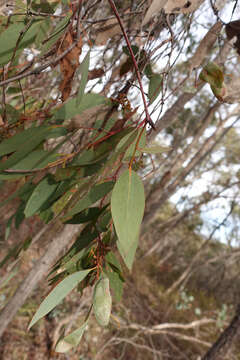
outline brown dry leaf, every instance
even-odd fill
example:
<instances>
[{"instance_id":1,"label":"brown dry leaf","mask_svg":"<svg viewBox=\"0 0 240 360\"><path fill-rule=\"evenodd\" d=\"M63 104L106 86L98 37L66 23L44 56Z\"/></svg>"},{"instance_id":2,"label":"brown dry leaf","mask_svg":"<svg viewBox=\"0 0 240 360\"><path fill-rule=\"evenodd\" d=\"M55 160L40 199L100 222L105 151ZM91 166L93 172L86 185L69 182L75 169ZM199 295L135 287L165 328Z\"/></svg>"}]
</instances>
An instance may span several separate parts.
<instances>
[{"instance_id":1,"label":"brown dry leaf","mask_svg":"<svg viewBox=\"0 0 240 360\"><path fill-rule=\"evenodd\" d=\"M94 69L89 71L88 74L88 80L92 80L103 76L104 74L104 70L101 68L97 68L99 69Z\"/></svg>"},{"instance_id":2,"label":"brown dry leaf","mask_svg":"<svg viewBox=\"0 0 240 360\"><path fill-rule=\"evenodd\" d=\"M62 94L62 101L64 102L70 95L72 87L72 83L74 75L76 70L79 65L79 57L82 51L82 40L80 39L79 43L65 56L60 61L60 67L62 75L62 80L60 84L59 88ZM59 55L68 49L72 45L74 41L72 32L70 30L60 41L60 46L57 53Z\"/></svg>"},{"instance_id":3,"label":"brown dry leaf","mask_svg":"<svg viewBox=\"0 0 240 360\"><path fill-rule=\"evenodd\" d=\"M158 14L167 2L167 0L153 0L151 5L148 10L143 20L142 26L143 26L148 23L151 18L156 15L158 15Z\"/></svg>"},{"instance_id":4,"label":"brown dry leaf","mask_svg":"<svg viewBox=\"0 0 240 360\"><path fill-rule=\"evenodd\" d=\"M104 45L106 44L108 40L117 35L120 35L121 33L121 29L116 19L110 19L106 21L104 27L101 28L96 30L96 33L97 35L95 40L95 44L98 46Z\"/></svg>"},{"instance_id":5,"label":"brown dry leaf","mask_svg":"<svg viewBox=\"0 0 240 360\"><path fill-rule=\"evenodd\" d=\"M220 31L221 31L222 27L223 26L221 22L216 22L218 23L214 24L201 41L195 53L191 59L189 60L190 70L189 68L189 73L191 73L193 69L199 67L203 62L206 58L215 42L216 41Z\"/></svg>"},{"instance_id":6,"label":"brown dry leaf","mask_svg":"<svg viewBox=\"0 0 240 360\"><path fill-rule=\"evenodd\" d=\"M164 9L165 13L168 14L178 13L187 14L196 10L201 4L204 0L153 0L151 5L148 10L145 16L142 24L143 26L148 23L150 19L154 16L159 14L162 9Z\"/></svg>"},{"instance_id":7,"label":"brown dry leaf","mask_svg":"<svg viewBox=\"0 0 240 360\"><path fill-rule=\"evenodd\" d=\"M240 20L236 20L231 22L226 25L226 33L228 40L230 40L235 37L236 37L236 40L233 45L237 50L237 52L240 56Z\"/></svg>"},{"instance_id":8,"label":"brown dry leaf","mask_svg":"<svg viewBox=\"0 0 240 360\"><path fill-rule=\"evenodd\" d=\"M196 10L201 4L204 0L168 0L166 5L164 7L166 14L173 13L178 13L187 14Z\"/></svg>"}]
</instances>

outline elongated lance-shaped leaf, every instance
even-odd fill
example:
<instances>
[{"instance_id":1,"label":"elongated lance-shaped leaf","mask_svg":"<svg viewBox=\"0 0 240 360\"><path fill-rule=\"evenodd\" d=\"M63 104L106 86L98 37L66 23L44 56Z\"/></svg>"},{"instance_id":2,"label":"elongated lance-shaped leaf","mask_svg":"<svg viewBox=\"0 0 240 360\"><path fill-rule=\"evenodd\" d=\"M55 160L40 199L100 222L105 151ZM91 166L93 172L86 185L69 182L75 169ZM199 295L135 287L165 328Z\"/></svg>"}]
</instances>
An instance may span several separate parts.
<instances>
[{"instance_id":1,"label":"elongated lance-shaped leaf","mask_svg":"<svg viewBox=\"0 0 240 360\"><path fill-rule=\"evenodd\" d=\"M31 321L28 327L29 330L36 322L47 314L61 302L74 288L81 281L85 278L92 269L87 269L89 270L85 270L77 272L68 276L54 288L41 304Z\"/></svg>"},{"instance_id":2,"label":"elongated lance-shaped leaf","mask_svg":"<svg viewBox=\"0 0 240 360\"><path fill-rule=\"evenodd\" d=\"M151 147L139 147L138 149L140 152L152 154L157 154L166 152L171 150L171 148L169 147L159 145L155 145Z\"/></svg>"},{"instance_id":3,"label":"elongated lance-shaped leaf","mask_svg":"<svg viewBox=\"0 0 240 360\"><path fill-rule=\"evenodd\" d=\"M80 66L79 72L81 73L81 79L79 88L78 93L76 99L76 105L78 106L80 104L84 94L85 88L87 83L89 66L90 60L90 50L89 50Z\"/></svg>"},{"instance_id":4,"label":"elongated lance-shaped leaf","mask_svg":"<svg viewBox=\"0 0 240 360\"><path fill-rule=\"evenodd\" d=\"M83 325L68 335L58 341L58 342L55 349L56 352L63 353L67 352L78 345L88 324L88 320L84 322Z\"/></svg>"},{"instance_id":5,"label":"elongated lance-shaped leaf","mask_svg":"<svg viewBox=\"0 0 240 360\"><path fill-rule=\"evenodd\" d=\"M114 183L115 182L110 181L108 182L104 182L100 184L98 184L92 187L88 194L83 197L74 207L74 208L67 213L65 218L66 220L74 215L82 211L90 206L95 203L106 195L112 190Z\"/></svg>"},{"instance_id":6,"label":"elongated lance-shaped leaf","mask_svg":"<svg viewBox=\"0 0 240 360\"><path fill-rule=\"evenodd\" d=\"M81 113L87 109L95 107L99 105L106 104L106 105L110 104L110 100L105 97L101 95L93 93L88 93L83 95L81 103L78 106L76 103L76 99L74 98L70 99L59 108L56 110L54 110L54 117L56 120L63 121L73 117L74 116Z\"/></svg>"},{"instance_id":7,"label":"elongated lance-shaped leaf","mask_svg":"<svg viewBox=\"0 0 240 360\"><path fill-rule=\"evenodd\" d=\"M11 167L27 156L28 156L30 152L34 150L40 143L44 141L48 133L51 128L49 127L38 127L40 128L36 128L36 133L34 137L29 137L27 132L24 131L22 134L25 139L24 141L14 154L13 154L4 162L0 164L0 171L7 169Z\"/></svg>"},{"instance_id":8,"label":"elongated lance-shaped leaf","mask_svg":"<svg viewBox=\"0 0 240 360\"><path fill-rule=\"evenodd\" d=\"M37 185L29 199L25 208L24 213L26 217L29 217L35 214L48 199L55 191L57 188L59 184L54 182L52 184L51 181L52 180L50 176L47 176Z\"/></svg>"},{"instance_id":9,"label":"elongated lance-shaped leaf","mask_svg":"<svg viewBox=\"0 0 240 360\"><path fill-rule=\"evenodd\" d=\"M136 240L139 234L141 222L143 217L145 203L144 190L143 184L137 174L130 169L122 173L114 187L111 199L111 208L114 225L116 230L121 250L121 254L125 260L129 250L134 249L134 255L136 248ZM131 269L132 263L132 255L130 261L124 261L130 270Z\"/></svg>"},{"instance_id":10,"label":"elongated lance-shaped leaf","mask_svg":"<svg viewBox=\"0 0 240 360\"><path fill-rule=\"evenodd\" d=\"M162 84L163 80L161 75L159 74L153 73L150 77L148 92L148 96L151 104L152 103L153 103L157 97L158 97L160 93L162 88Z\"/></svg>"}]
</instances>

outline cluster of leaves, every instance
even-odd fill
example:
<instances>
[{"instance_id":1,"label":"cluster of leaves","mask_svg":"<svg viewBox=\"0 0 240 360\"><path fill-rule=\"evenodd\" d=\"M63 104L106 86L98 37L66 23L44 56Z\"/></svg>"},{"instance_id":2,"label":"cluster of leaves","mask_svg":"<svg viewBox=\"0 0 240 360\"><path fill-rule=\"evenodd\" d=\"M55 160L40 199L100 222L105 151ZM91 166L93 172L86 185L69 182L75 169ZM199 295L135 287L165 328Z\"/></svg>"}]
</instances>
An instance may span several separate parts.
<instances>
[{"instance_id":1,"label":"cluster of leaves","mask_svg":"<svg viewBox=\"0 0 240 360\"><path fill-rule=\"evenodd\" d=\"M144 210L144 188L141 180L136 172L141 166L139 161L144 152L162 152L162 148L146 148L146 122L132 123L127 116L123 127L119 129L114 128L114 122L110 119L106 125L97 122L89 129L88 138L84 145L77 144L72 152L64 153L62 149L76 134L78 130L72 130L66 124L68 120L77 115L84 116L84 111L103 105L107 110L113 107L112 101L100 94L86 92L90 62L90 49L86 54L84 60L79 65L79 57L82 51L84 40L73 25L76 18L76 12L69 11L57 24L50 20L59 3L33 3L24 15L16 15L2 21L0 39L0 64L8 67L3 70L4 93L6 98L11 94L17 94L9 104L3 103L1 108L2 124L0 151L0 181L18 181L19 189L0 205L4 206L14 198L20 198L20 203L16 211L10 218L7 225L6 238L13 224L18 229L24 219L38 215L45 224L52 224L57 220L64 224L82 224L82 230L72 246L55 265L49 275L49 282L54 288L40 305L29 326L33 326L38 320L50 312L73 289L77 287L80 293L86 286L94 286L93 309L98 323L103 326L108 325L112 303L109 286L117 302L121 299L124 281L121 264L114 253L117 248L126 266L131 269L138 244L139 232ZM29 75L36 75L49 66L55 67L59 63L62 78L59 87L63 104L57 106L53 100L48 100L50 104L47 108L35 99L29 99L19 106L23 86L14 89L4 80L16 78L25 82L27 69L22 62L26 60L27 48L36 48L39 53L38 58L39 62ZM64 352L78 344L86 327L92 306L85 321L80 328L58 342L57 351ZM150 66L146 72L149 79L149 98L151 103L159 95L162 79L158 74L154 74ZM31 239L10 251L0 264L1 267L30 245ZM71 97L73 80L76 73L81 78L76 94ZM54 51L58 58L42 65L39 63ZM33 102L36 110L31 112Z\"/></svg>"}]
</instances>

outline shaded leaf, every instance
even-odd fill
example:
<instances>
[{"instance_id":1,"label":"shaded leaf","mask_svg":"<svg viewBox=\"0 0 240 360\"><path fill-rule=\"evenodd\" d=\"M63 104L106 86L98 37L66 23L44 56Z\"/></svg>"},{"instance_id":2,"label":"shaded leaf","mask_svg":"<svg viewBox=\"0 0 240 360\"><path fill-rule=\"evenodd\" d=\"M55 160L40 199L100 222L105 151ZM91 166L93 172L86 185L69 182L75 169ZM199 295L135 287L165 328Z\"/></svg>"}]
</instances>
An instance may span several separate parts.
<instances>
[{"instance_id":1,"label":"shaded leaf","mask_svg":"<svg viewBox=\"0 0 240 360\"><path fill-rule=\"evenodd\" d=\"M22 30L24 30L25 26L24 24L20 23L16 23L11 25L8 28L0 34L0 66L4 65L8 63L12 57L15 48L20 35ZM35 24L25 33L23 37L19 43L17 48L16 55L17 55L25 48L34 41L36 35L38 30L38 24Z\"/></svg>"},{"instance_id":2,"label":"shaded leaf","mask_svg":"<svg viewBox=\"0 0 240 360\"><path fill-rule=\"evenodd\" d=\"M163 80L161 75L160 74L152 73L152 75L150 77L148 92L148 96L150 101L150 103L154 102L155 100L159 95L162 88L162 84Z\"/></svg>"},{"instance_id":3,"label":"shaded leaf","mask_svg":"<svg viewBox=\"0 0 240 360\"><path fill-rule=\"evenodd\" d=\"M129 269L131 269L132 261L132 253L135 252L137 245L137 239L139 234L141 222L143 217L145 203L144 194L144 188L139 176L133 171L127 170L122 173L114 187L111 199L111 208L114 225L116 230L119 242L119 247L124 260ZM131 249L131 256L128 255ZM130 256L130 260L127 258Z\"/></svg>"},{"instance_id":4,"label":"shaded leaf","mask_svg":"<svg viewBox=\"0 0 240 360\"><path fill-rule=\"evenodd\" d=\"M42 48L41 55L44 55L58 40L61 36L66 27L67 26L72 15L73 14L69 13L59 22L51 35L50 34L49 40L45 41L44 40L44 44Z\"/></svg>"},{"instance_id":5,"label":"shaded leaf","mask_svg":"<svg viewBox=\"0 0 240 360\"><path fill-rule=\"evenodd\" d=\"M73 117L78 114L80 114L84 111L90 108L95 107L102 104L110 104L110 100L109 100L105 97L101 95L92 93L86 93L88 94L84 94L80 105L78 107L76 104L76 100L77 99L73 98L69 100L63 105L61 107L54 111L54 118L57 120L63 121Z\"/></svg>"},{"instance_id":6,"label":"shaded leaf","mask_svg":"<svg viewBox=\"0 0 240 360\"><path fill-rule=\"evenodd\" d=\"M24 211L25 217L29 217L33 215L37 212L39 211L42 206L55 191L59 184L54 182L51 176L46 176L36 187L33 192L26 205L26 207Z\"/></svg>"},{"instance_id":7,"label":"shaded leaf","mask_svg":"<svg viewBox=\"0 0 240 360\"><path fill-rule=\"evenodd\" d=\"M79 201L74 207L74 208L69 211L66 215L66 219L78 213L92 205L109 193L112 189L114 185L114 182L110 181L108 182L104 182L100 184L98 184L92 187L87 195L86 195L81 199Z\"/></svg>"},{"instance_id":8,"label":"shaded leaf","mask_svg":"<svg viewBox=\"0 0 240 360\"><path fill-rule=\"evenodd\" d=\"M43 132L45 138L50 130L50 127L33 127L28 129L27 129L13 136L12 137L2 141L0 145L0 156L2 156L16 151L32 138L36 138L36 142L39 135L41 138L41 136Z\"/></svg>"},{"instance_id":9,"label":"shaded leaf","mask_svg":"<svg viewBox=\"0 0 240 360\"><path fill-rule=\"evenodd\" d=\"M0 164L0 171L7 169L14 165L27 156L28 156L31 151L35 149L38 145L44 141L50 128L48 127L41 127L36 129L34 138L33 136L30 137L26 134L25 130L22 134L21 142L20 140L19 143L16 148L16 142L12 147L12 149L15 147L16 152L9 157L5 162L1 163ZM1 150L6 153L9 153L9 146L6 150L5 145L7 148L7 140L11 141L14 137L13 138L6 140L0 145L0 153L2 151ZM3 145L4 142L4 146L1 149L1 145ZM22 141L23 137L26 140ZM14 151L14 150L10 150L10 152Z\"/></svg>"},{"instance_id":10,"label":"shaded leaf","mask_svg":"<svg viewBox=\"0 0 240 360\"><path fill-rule=\"evenodd\" d=\"M74 224L79 224L87 222L91 220L92 221L98 218L99 215L105 210L107 205L104 208L94 207L89 208L83 211L78 214L74 215L71 219L65 222L65 223Z\"/></svg>"},{"instance_id":11,"label":"shaded leaf","mask_svg":"<svg viewBox=\"0 0 240 360\"><path fill-rule=\"evenodd\" d=\"M41 304L31 321L28 327L29 330L36 322L47 314L61 302L74 288L80 282L84 279L91 270L92 269L87 269L89 270L85 270L77 272L67 277L56 286L44 300Z\"/></svg>"},{"instance_id":12,"label":"shaded leaf","mask_svg":"<svg viewBox=\"0 0 240 360\"><path fill-rule=\"evenodd\" d=\"M108 278L109 278L111 291L112 290L113 290L113 294L115 301L119 302L121 300L123 292L123 288L124 280L121 273L121 266L115 256L112 252L109 252L106 256L105 258L108 263L108 266L105 271Z\"/></svg>"},{"instance_id":13,"label":"shaded leaf","mask_svg":"<svg viewBox=\"0 0 240 360\"><path fill-rule=\"evenodd\" d=\"M142 155L141 154L138 149L138 147L144 147L146 144L146 130L144 129L143 133L141 128L140 128L136 130L136 137L135 139L128 148L123 159L123 160L128 161L132 158L133 155L135 155L135 157ZM138 144L137 149L135 152L136 145L138 141ZM141 134L141 138L139 139L140 134Z\"/></svg>"}]
</instances>

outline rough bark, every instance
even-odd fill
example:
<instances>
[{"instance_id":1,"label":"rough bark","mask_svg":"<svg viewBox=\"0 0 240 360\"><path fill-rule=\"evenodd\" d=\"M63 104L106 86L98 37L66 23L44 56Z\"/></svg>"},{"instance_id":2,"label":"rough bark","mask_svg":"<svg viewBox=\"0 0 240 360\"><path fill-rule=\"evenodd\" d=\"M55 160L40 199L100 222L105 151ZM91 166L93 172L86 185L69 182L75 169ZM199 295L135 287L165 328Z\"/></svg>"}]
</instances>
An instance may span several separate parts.
<instances>
[{"instance_id":1,"label":"rough bark","mask_svg":"<svg viewBox=\"0 0 240 360\"><path fill-rule=\"evenodd\" d=\"M50 243L47 244L45 253L43 255L36 263L29 273L23 281L13 296L7 304L0 314L0 338L6 329L9 324L16 314L19 308L24 305L25 301L31 294L41 280L48 272L53 264L57 259L63 249L70 244L73 237L75 235L80 231L81 225L66 225L61 231L57 233Z\"/></svg>"},{"instance_id":2,"label":"rough bark","mask_svg":"<svg viewBox=\"0 0 240 360\"><path fill-rule=\"evenodd\" d=\"M232 345L235 340L239 337L240 331L240 305L238 305L238 307L236 311L236 314L230 324L224 331L217 340L203 357L202 360L223 360L225 355L226 355L227 351Z\"/></svg>"}]
</instances>

